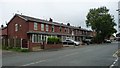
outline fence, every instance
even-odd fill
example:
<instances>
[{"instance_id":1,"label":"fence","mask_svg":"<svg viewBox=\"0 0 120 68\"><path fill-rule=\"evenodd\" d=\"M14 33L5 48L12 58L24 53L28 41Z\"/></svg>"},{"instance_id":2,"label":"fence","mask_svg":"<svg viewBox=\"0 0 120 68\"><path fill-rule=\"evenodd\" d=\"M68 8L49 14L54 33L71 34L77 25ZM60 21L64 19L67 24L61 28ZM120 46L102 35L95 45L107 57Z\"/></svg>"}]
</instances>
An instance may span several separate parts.
<instances>
[{"instance_id":1,"label":"fence","mask_svg":"<svg viewBox=\"0 0 120 68\"><path fill-rule=\"evenodd\" d=\"M21 47L22 43L22 40L18 38L3 38L2 41L2 47Z\"/></svg>"}]
</instances>

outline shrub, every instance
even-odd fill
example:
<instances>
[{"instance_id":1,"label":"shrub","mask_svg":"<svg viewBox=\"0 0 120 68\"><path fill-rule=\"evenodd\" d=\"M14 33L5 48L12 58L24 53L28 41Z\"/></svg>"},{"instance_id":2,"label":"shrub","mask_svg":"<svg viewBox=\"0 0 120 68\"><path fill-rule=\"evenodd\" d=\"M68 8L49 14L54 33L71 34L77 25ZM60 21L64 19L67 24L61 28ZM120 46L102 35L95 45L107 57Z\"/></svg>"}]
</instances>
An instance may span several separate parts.
<instances>
[{"instance_id":1,"label":"shrub","mask_svg":"<svg viewBox=\"0 0 120 68\"><path fill-rule=\"evenodd\" d=\"M47 42L50 44L53 44L54 42L53 43L53 38L49 37L48 37L47 41L48 40Z\"/></svg>"},{"instance_id":2,"label":"shrub","mask_svg":"<svg viewBox=\"0 0 120 68\"><path fill-rule=\"evenodd\" d=\"M48 44L57 44L61 42L61 39L57 37L48 37L47 41L48 39Z\"/></svg>"}]
</instances>

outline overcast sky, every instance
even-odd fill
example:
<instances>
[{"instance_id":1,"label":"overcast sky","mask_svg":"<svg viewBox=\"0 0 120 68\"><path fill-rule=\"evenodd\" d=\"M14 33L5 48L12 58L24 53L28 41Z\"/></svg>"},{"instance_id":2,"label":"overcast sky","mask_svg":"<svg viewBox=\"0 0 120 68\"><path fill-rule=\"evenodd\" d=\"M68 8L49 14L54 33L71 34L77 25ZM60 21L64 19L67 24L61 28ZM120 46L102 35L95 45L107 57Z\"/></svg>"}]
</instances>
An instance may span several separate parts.
<instances>
[{"instance_id":1,"label":"overcast sky","mask_svg":"<svg viewBox=\"0 0 120 68\"><path fill-rule=\"evenodd\" d=\"M52 21L63 23L70 23L71 25L78 26L80 25L82 28L87 28L85 23L87 12L88 14L89 9L93 8L97 8L102 6L106 6L109 10L110 8L110 12L115 18L115 22L118 23L118 18L117 11L116 11L118 8L118 1L120 0L0 0L0 25L3 24L5 25L5 22L9 22L9 21L13 16L16 13L30 16L42 19L49 20L47 19L51 18L54 20ZM117 30L117 27L116 28Z\"/></svg>"}]
</instances>

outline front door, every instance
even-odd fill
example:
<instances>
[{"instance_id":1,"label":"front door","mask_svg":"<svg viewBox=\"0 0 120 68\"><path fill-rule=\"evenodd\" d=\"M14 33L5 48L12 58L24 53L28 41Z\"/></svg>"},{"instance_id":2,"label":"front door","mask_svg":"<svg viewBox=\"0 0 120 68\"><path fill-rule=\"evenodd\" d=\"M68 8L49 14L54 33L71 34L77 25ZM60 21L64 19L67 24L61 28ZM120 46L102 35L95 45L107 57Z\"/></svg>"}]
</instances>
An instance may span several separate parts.
<instances>
[{"instance_id":1,"label":"front door","mask_svg":"<svg viewBox=\"0 0 120 68\"><path fill-rule=\"evenodd\" d=\"M25 39L23 39L22 42L22 48L28 48L27 40Z\"/></svg>"}]
</instances>

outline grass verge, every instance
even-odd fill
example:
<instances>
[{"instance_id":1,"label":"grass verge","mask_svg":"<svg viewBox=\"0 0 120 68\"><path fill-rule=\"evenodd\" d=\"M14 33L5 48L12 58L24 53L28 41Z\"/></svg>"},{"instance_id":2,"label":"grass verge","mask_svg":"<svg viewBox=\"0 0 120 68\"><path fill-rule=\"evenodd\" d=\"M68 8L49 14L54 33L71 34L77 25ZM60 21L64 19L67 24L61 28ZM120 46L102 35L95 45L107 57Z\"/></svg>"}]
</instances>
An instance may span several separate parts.
<instances>
[{"instance_id":1,"label":"grass verge","mask_svg":"<svg viewBox=\"0 0 120 68\"><path fill-rule=\"evenodd\" d=\"M6 50L19 52L29 52L29 49L22 49L19 47L2 47L2 50Z\"/></svg>"}]
</instances>

